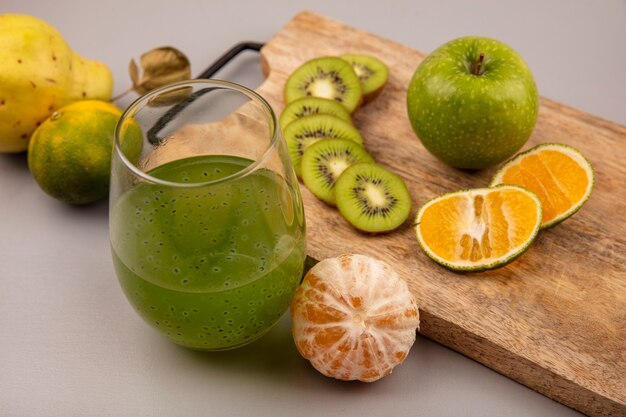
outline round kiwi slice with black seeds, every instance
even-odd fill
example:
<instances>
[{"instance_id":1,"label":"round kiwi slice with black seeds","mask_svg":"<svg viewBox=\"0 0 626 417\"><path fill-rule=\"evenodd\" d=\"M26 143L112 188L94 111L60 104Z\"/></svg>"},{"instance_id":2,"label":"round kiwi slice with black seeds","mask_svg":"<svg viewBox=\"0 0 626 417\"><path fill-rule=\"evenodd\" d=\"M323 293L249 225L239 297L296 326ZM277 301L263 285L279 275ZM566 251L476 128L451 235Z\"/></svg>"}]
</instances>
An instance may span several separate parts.
<instances>
[{"instance_id":1,"label":"round kiwi slice with black seeds","mask_svg":"<svg viewBox=\"0 0 626 417\"><path fill-rule=\"evenodd\" d=\"M373 233L388 232L398 227L406 221L411 212L411 199L407 186L400 177L379 165L371 163L357 163L348 168L340 175L335 186L335 195L337 207L345 219L356 228L360 230Z\"/></svg>"},{"instance_id":2,"label":"round kiwi slice with black seeds","mask_svg":"<svg viewBox=\"0 0 626 417\"><path fill-rule=\"evenodd\" d=\"M286 104L300 98L312 96L334 100L343 105L351 115L358 108L362 101L361 83L352 66L346 61L337 57L322 57L308 61L296 69L286 81L284 93Z\"/></svg>"},{"instance_id":3,"label":"round kiwi slice with black seeds","mask_svg":"<svg viewBox=\"0 0 626 417\"><path fill-rule=\"evenodd\" d=\"M303 117L294 121L287 126L284 131L284 136L296 174L301 178L301 159L304 152L309 145L322 139L345 139L353 141L363 147L363 139L359 132L352 124L333 116L320 114Z\"/></svg>"},{"instance_id":4,"label":"round kiwi slice with black seeds","mask_svg":"<svg viewBox=\"0 0 626 417\"><path fill-rule=\"evenodd\" d=\"M351 140L341 139L325 139L314 143L307 148L302 157L301 167L302 173L302 180L307 187L316 197L329 204L335 206L335 185L337 180L344 170L356 163L363 162L374 162L374 159L359 145Z\"/></svg>"},{"instance_id":5,"label":"round kiwi slice with black seeds","mask_svg":"<svg viewBox=\"0 0 626 417\"><path fill-rule=\"evenodd\" d=\"M361 83L364 104L370 102L378 96L382 91L388 80L388 67L382 61L375 57L367 55L353 54L345 54L340 57L347 61L353 68Z\"/></svg>"},{"instance_id":6,"label":"round kiwi slice with black seeds","mask_svg":"<svg viewBox=\"0 0 626 417\"><path fill-rule=\"evenodd\" d=\"M285 108L280 117L280 127L284 130L287 125L295 120L306 116L320 114L328 114L339 118L347 122L352 123L351 117L347 110L339 103L335 101L323 98L313 97L304 97L289 103Z\"/></svg>"}]
</instances>

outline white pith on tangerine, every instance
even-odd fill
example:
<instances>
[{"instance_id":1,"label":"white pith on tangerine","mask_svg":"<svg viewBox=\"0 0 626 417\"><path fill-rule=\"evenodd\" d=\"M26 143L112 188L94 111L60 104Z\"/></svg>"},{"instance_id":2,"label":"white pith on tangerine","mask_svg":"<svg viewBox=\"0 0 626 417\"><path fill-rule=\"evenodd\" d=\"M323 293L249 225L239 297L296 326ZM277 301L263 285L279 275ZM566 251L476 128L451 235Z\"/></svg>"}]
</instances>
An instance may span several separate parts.
<instances>
[{"instance_id":1,"label":"white pith on tangerine","mask_svg":"<svg viewBox=\"0 0 626 417\"><path fill-rule=\"evenodd\" d=\"M291 305L292 330L295 343L302 356L309 360L316 369L324 375L343 380L357 380L371 382L390 374L395 366L403 362L415 340L419 319L418 307L406 284L388 264L363 255L348 254L321 261L308 272Z\"/></svg>"}]
</instances>

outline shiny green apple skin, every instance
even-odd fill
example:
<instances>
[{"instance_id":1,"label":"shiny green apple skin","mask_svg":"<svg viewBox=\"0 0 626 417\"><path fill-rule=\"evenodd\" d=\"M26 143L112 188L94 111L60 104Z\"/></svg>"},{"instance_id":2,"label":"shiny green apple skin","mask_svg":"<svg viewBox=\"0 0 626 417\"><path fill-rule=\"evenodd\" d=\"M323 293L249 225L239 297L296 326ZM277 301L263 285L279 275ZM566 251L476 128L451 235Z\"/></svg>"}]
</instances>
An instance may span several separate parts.
<instances>
[{"instance_id":1,"label":"shiny green apple skin","mask_svg":"<svg viewBox=\"0 0 626 417\"><path fill-rule=\"evenodd\" d=\"M434 51L418 66L408 87L407 100L408 115L415 132L427 150L444 162L456 168L469 169L483 169L499 163L514 155L527 141L535 126L538 110L538 92L532 73L522 57L510 47L496 40L482 37L464 37L448 42ZM484 58L478 75L474 74L482 51Z\"/></svg>"}]
</instances>

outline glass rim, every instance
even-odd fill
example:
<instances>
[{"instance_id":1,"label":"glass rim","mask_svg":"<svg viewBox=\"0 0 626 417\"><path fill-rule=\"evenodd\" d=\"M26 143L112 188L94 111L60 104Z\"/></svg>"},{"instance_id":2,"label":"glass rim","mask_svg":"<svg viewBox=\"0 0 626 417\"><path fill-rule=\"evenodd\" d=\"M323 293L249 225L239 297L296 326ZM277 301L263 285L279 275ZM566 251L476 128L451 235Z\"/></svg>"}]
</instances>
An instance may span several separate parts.
<instances>
[{"instance_id":1,"label":"glass rim","mask_svg":"<svg viewBox=\"0 0 626 417\"><path fill-rule=\"evenodd\" d=\"M135 99L123 112L116 125L114 136L114 149L117 156L132 174L150 183L175 187L193 188L231 181L241 178L257 170L258 166L268 159L270 154L275 151L280 138L277 118L270 104L260 94L249 88L239 84L228 81L216 79L194 79L171 83L153 90ZM203 85L201 84L217 86L244 94L253 101L257 101L268 113L272 132L269 143L260 157L256 158L253 162L242 169L234 173L221 178L200 182L189 183L164 180L151 175L141 169L127 158L121 148L121 130L125 120L133 117L136 110L143 104L158 95L170 90L186 86Z\"/></svg>"}]
</instances>

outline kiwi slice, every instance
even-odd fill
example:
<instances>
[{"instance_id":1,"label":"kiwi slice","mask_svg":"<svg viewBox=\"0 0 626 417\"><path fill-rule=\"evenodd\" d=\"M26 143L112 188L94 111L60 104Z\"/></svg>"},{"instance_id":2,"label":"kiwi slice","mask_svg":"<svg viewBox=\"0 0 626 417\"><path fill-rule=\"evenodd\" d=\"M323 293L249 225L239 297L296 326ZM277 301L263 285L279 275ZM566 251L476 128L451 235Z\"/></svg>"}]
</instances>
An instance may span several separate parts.
<instances>
[{"instance_id":1,"label":"kiwi slice","mask_svg":"<svg viewBox=\"0 0 626 417\"><path fill-rule=\"evenodd\" d=\"M351 124L331 115L326 115L320 114L303 117L294 121L287 126L284 131L284 136L296 174L301 178L301 159L304 152L309 145L322 139L345 139L353 141L363 147L363 138L355 127Z\"/></svg>"},{"instance_id":2,"label":"kiwi slice","mask_svg":"<svg viewBox=\"0 0 626 417\"><path fill-rule=\"evenodd\" d=\"M337 180L344 170L355 163L362 162L374 162L374 159L359 145L352 141L344 139L324 139L310 145L305 151L302 157L301 167L302 173L302 180L309 190L318 198L331 205L336 205L334 188Z\"/></svg>"},{"instance_id":3,"label":"kiwi slice","mask_svg":"<svg viewBox=\"0 0 626 417\"><path fill-rule=\"evenodd\" d=\"M288 104L285 108L280 117L280 127L284 130L287 125L295 120L306 116L318 114L328 114L339 118L347 122L352 123L351 117L347 110L342 105L335 101L323 98L313 97L305 97L296 100Z\"/></svg>"},{"instance_id":4,"label":"kiwi slice","mask_svg":"<svg viewBox=\"0 0 626 417\"><path fill-rule=\"evenodd\" d=\"M348 112L352 114L362 102L361 84L352 66L346 61L337 57L322 57L308 61L296 69L286 81L284 93L286 104L297 99L310 96L330 99L336 101L344 106Z\"/></svg>"},{"instance_id":5,"label":"kiwi slice","mask_svg":"<svg viewBox=\"0 0 626 417\"><path fill-rule=\"evenodd\" d=\"M337 207L345 219L356 228L363 231L375 233L391 231L405 222L411 212L411 198L406 185L400 177L379 165L365 162L355 164L345 170L339 177L335 186L335 195Z\"/></svg>"},{"instance_id":6,"label":"kiwi slice","mask_svg":"<svg viewBox=\"0 0 626 417\"><path fill-rule=\"evenodd\" d=\"M347 61L353 68L361 83L364 104L370 102L378 96L382 91L388 80L388 67L379 59L369 55L349 54L345 54L340 57Z\"/></svg>"}]
</instances>

